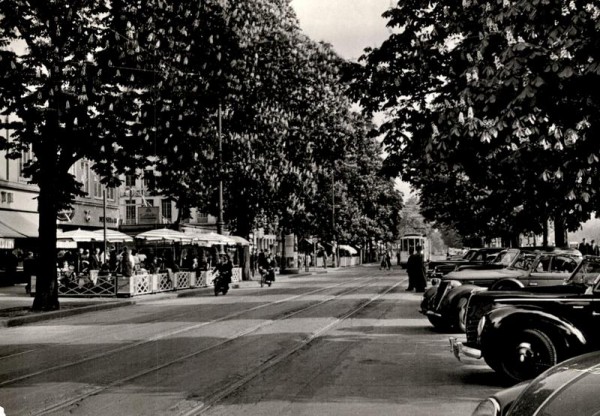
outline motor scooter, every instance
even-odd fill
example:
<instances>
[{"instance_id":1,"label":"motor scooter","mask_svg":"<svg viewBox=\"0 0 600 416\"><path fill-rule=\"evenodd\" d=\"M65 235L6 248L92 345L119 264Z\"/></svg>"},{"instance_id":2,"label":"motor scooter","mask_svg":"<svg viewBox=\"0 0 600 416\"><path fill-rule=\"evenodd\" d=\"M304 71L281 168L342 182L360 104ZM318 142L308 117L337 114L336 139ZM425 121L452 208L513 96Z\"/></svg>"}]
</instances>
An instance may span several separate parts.
<instances>
[{"instance_id":1,"label":"motor scooter","mask_svg":"<svg viewBox=\"0 0 600 416\"><path fill-rule=\"evenodd\" d=\"M266 269L261 268L260 271L261 275L261 279L260 283L262 288L266 283L270 288L271 284L275 281L275 272L273 267L268 267L270 268Z\"/></svg>"},{"instance_id":2,"label":"motor scooter","mask_svg":"<svg viewBox=\"0 0 600 416\"><path fill-rule=\"evenodd\" d=\"M214 288L214 293L216 297L221 291L223 295L226 295L229 289L229 285L224 277L219 273L217 273L214 278L213 282Z\"/></svg>"}]
</instances>

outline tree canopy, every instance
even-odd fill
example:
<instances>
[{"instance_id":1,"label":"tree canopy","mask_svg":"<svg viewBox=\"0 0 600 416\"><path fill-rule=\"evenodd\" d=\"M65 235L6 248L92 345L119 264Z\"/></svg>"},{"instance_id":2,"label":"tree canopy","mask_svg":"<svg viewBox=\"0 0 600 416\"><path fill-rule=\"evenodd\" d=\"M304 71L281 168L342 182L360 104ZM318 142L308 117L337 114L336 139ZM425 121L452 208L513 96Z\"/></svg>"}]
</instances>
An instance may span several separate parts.
<instances>
[{"instance_id":1,"label":"tree canopy","mask_svg":"<svg viewBox=\"0 0 600 416\"><path fill-rule=\"evenodd\" d=\"M597 203L600 144L595 138L598 128L598 84L599 69L598 5L588 1L563 2L558 0L450 1L442 0L433 2L403 1L386 13L393 34L378 48L368 50L354 69L354 90L366 112L384 111L389 117L379 130L389 153L385 166L390 175L400 174L420 191L423 212L428 219L455 225L462 235L504 236L526 231L540 232L549 219L572 229L593 212ZM564 243L559 232L557 244Z\"/></svg>"},{"instance_id":2,"label":"tree canopy","mask_svg":"<svg viewBox=\"0 0 600 416\"><path fill-rule=\"evenodd\" d=\"M331 237L360 238L377 228L379 236L390 238L396 233L397 209L402 200L389 179L377 175L381 165L376 141L370 137L363 117L353 112L340 75L345 62L328 45L312 41L302 33L288 0L178 2L172 4L159 0L136 2L120 0L62 0L34 3L18 0L7 0L0 4L0 68L4 70L0 83L0 111L15 117L7 126L13 131L11 140L0 143L12 158L31 147L36 157L27 168L31 181L39 186L40 240L40 271L34 309L57 309L58 305L56 274L56 217L58 210L72 203L81 186L68 171L76 160L88 158L107 186L118 186L120 174L153 174L155 189L174 199L182 212L197 205L216 213L216 182L223 180L226 187L225 215L235 232L246 235L263 217L290 231L327 234L327 215L335 206L322 206L323 194L332 191L339 197L340 232ZM347 157L354 159L357 167L353 173L343 171L339 162ZM222 110L223 136L220 150L217 123L218 109ZM368 188L372 195L363 200L359 193ZM23 47L19 54L10 49L15 43ZM333 178L334 189L326 187Z\"/></svg>"}]
</instances>

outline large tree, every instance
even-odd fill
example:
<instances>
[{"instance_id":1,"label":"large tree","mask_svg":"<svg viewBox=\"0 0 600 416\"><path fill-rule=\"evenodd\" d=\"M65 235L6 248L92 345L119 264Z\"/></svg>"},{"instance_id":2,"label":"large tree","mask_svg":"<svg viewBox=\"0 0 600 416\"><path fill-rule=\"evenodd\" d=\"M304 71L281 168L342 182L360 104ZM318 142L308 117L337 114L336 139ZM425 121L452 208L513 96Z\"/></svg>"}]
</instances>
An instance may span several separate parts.
<instances>
[{"instance_id":1,"label":"large tree","mask_svg":"<svg viewBox=\"0 0 600 416\"><path fill-rule=\"evenodd\" d=\"M18 157L20 152L32 148L35 158L25 170L31 181L39 186L38 210L39 214L39 269L36 296L33 303L34 310L50 310L59 308L56 278L56 224L57 212L70 204L81 188L69 171L74 162L82 158L99 161L98 167L106 177L104 182L111 186L117 183L114 161L135 151L140 146L130 137L126 137L127 127L125 114L135 112L135 103L122 99L122 92L114 78L107 81L102 71L109 72L115 68L102 68L97 65L97 59L116 36L106 29L111 23L106 2L85 0L42 2L14 1L0 2L0 48L1 64L5 70L0 81L0 110L14 117L8 128L12 131L11 141L1 143L11 157ZM19 53L11 52L10 46Z\"/></svg>"},{"instance_id":2,"label":"large tree","mask_svg":"<svg viewBox=\"0 0 600 416\"><path fill-rule=\"evenodd\" d=\"M585 1L544 1L542 6L531 0L474 2L466 0L429 2L403 1L386 13L393 33L380 47L367 52L361 65L357 65L357 86L366 111L386 111L390 119L380 129L390 154L386 165L391 173L399 173L421 191L421 200L426 217L454 224L465 235L479 231L499 235L542 230L547 220L573 228L595 209L599 143L592 138L598 133L598 5Z\"/></svg>"}]
</instances>

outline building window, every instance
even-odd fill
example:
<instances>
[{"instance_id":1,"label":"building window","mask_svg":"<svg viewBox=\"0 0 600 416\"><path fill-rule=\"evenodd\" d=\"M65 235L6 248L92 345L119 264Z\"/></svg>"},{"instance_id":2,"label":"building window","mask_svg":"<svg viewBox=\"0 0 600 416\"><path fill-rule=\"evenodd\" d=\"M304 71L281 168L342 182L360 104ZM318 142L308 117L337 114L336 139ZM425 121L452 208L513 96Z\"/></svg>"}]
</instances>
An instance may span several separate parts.
<instances>
[{"instance_id":1,"label":"building window","mask_svg":"<svg viewBox=\"0 0 600 416\"><path fill-rule=\"evenodd\" d=\"M128 204L126 206L126 224L136 224L136 205Z\"/></svg>"},{"instance_id":2,"label":"building window","mask_svg":"<svg viewBox=\"0 0 600 416\"><path fill-rule=\"evenodd\" d=\"M110 188L106 188L106 196L108 200L115 200L116 193L115 192L115 188L111 187Z\"/></svg>"},{"instance_id":3,"label":"building window","mask_svg":"<svg viewBox=\"0 0 600 416\"><path fill-rule=\"evenodd\" d=\"M126 175L125 180L125 186L131 188L131 187L135 187L136 180L136 176L134 175Z\"/></svg>"},{"instance_id":4,"label":"building window","mask_svg":"<svg viewBox=\"0 0 600 416\"><path fill-rule=\"evenodd\" d=\"M93 196L96 198L101 198L102 196L102 184L101 184L99 176L96 174L91 172L92 176L93 184Z\"/></svg>"},{"instance_id":5,"label":"building window","mask_svg":"<svg viewBox=\"0 0 600 416\"><path fill-rule=\"evenodd\" d=\"M33 158L33 153L31 149L26 150L21 152L21 157L19 160L19 167L18 165L19 172L19 176L23 178L27 178L26 177L23 172L25 168L26 168Z\"/></svg>"},{"instance_id":6,"label":"building window","mask_svg":"<svg viewBox=\"0 0 600 416\"><path fill-rule=\"evenodd\" d=\"M149 170L144 172L144 188L147 190L151 190L151 191L155 190L155 180L154 171Z\"/></svg>"},{"instance_id":7,"label":"building window","mask_svg":"<svg viewBox=\"0 0 600 416\"><path fill-rule=\"evenodd\" d=\"M162 219L168 223L172 222L172 205L170 200L168 199L162 199L161 203Z\"/></svg>"},{"instance_id":8,"label":"building window","mask_svg":"<svg viewBox=\"0 0 600 416\"><path fill-rule=\"evenodd\" d=\"M198 223L208 223L208 214L201 212L197 212L197 219Z\"/></svg>"},{"instance_id":9,"label":"building window","mask_svg":"<svg viewBox=\"0 0 600 416\"><path fill-rule=\"evenodd\" d=\"M84 160L81 160L80 165L80 172L79 177L82 184L82 191L83 191L85 195L89 196L90 195L89 178L90 171L89 166L89 162Z\"/></svg>"}]
</instances>

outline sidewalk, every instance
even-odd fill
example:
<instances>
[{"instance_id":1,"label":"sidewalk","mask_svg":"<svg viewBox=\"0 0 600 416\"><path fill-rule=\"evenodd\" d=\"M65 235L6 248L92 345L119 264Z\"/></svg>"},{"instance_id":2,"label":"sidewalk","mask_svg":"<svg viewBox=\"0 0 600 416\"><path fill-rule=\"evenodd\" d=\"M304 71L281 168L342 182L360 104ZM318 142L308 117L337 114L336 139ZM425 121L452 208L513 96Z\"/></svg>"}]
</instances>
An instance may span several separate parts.
<instances>
[{"instance_id":1,"label":"sidewalk","mask_svg":"<svg viewBox=\"0 0 600 416\"><path fill-rule=\"evenodd\" d=\"M84 297L80 298L70 297L59 297L60 309L56 311L42 312L32 312L30 309L33 303L33 298L25 292L25 283L12 286L0 286L0 328L15 326L90 312L133 305L146 301L164 298L172 298L192 296L204 291L212 291L212 287L203 287L138 296L117 298L111 297ZM260 288L258 279L231 284L232 289L243 288ZM293 278L315 274L317 271L306 272L302 271L302 273L278 275L275 280L281 282Z\"/></svg>"}]
</instances>

